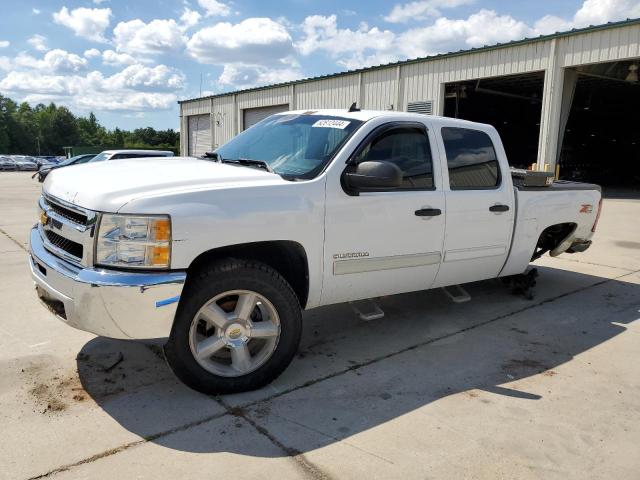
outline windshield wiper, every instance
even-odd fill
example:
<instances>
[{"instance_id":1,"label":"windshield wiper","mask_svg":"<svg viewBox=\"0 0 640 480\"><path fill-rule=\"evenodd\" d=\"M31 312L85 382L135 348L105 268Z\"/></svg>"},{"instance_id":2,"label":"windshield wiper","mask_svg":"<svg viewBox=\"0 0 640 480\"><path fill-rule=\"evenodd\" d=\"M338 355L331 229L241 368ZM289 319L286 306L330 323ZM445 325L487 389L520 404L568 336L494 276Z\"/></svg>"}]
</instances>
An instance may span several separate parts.
<instances>
[{"instance_id":1,"label":"windshield wiper","mask_svg":"<svg viewBox=\"0 0 640 480\"><path fill-rule=\"evenodd\" d=\"M256 167L265 170L270 173L275 173L273 169L269 165L266 161L250 159L243 158L238 159L221 159L222 163L237 164L250 167Z\"/></svg>"}]
</instances>

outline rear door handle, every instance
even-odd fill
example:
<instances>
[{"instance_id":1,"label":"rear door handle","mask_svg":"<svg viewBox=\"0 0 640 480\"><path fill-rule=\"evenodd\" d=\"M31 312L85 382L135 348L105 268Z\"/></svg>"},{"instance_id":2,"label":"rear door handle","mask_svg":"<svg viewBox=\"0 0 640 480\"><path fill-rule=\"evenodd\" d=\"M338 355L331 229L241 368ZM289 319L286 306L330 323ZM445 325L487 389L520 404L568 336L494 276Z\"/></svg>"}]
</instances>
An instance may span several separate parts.
<instances>
[{"instance_id":1,"label":"rear door handle","mask_svg":"<svg viewBox=\"0 0 640 480\"><path fill-rule=\"evenodd\" d=\"M441 214L442 213L440 209L430 208L424 208L415 211L415 215L417 216L424 217L437 216Z\"/></svg>"},{"instance_id":2,"label":"rear door handle","mask_svg":"<svg viewBox=\"0 0 640 480\"><path fill-rule=\"evenodd\" d=\"M505 212L509 210L509 206L508 205L498 204L497 205L493 205L488 209L492 212Z\"/></svg>"}]
</instances>

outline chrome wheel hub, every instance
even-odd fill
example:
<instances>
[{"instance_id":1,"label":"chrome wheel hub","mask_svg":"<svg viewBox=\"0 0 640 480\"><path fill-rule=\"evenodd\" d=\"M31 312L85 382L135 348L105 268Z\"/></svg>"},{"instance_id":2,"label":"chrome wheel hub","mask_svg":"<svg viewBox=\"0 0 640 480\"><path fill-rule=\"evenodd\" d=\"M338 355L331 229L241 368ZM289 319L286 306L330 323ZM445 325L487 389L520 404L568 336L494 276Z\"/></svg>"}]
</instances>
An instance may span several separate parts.
<instances>
[{"instance_id":1,"label":"chrome wheel hub","mask_svg":"<svg viewBox=\"0 0 640 480\"><path fill-rule=\"evenodd\" d=\"M204 304L194 317L191 324L189 335L189 345L195 360L208 371L214 374L227 377L241 376L257 369L269 359L275 350L280 336L280 321L275 307L263 296L256 292L244 290L234 290L219 294Z\"/></svg>"}]
</instances>

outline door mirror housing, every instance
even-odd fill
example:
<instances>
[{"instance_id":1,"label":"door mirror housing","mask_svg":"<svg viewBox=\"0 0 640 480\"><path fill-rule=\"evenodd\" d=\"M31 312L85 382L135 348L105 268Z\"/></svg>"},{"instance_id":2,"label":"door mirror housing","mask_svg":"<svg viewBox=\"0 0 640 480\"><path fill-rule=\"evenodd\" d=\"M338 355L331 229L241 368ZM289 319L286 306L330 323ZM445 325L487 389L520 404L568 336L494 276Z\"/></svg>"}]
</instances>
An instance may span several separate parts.
<instances>
[{"instance_id":1,"label":"door mirror housing","mask_svg":"<svg viewBox=\"0 0 640 480\"><path fill-rule=\"evenodd\" d=\"M346 188L353 192L384 190L398 188L402 186L403 174L401 170L396 164L386 161L365 161L347 170L342 177Z\"/></svg>"}]
</instances>

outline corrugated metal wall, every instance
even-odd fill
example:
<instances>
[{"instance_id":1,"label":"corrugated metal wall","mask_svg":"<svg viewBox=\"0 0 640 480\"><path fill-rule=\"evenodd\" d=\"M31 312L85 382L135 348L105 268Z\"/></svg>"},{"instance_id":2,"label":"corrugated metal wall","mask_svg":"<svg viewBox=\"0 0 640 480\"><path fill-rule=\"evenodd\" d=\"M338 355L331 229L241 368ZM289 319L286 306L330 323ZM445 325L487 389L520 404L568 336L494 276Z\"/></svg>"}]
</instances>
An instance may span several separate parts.
<instances>
[{"instance_id":1,"label":"corrugated metal wall","mask_svg":"<svg viewBox=\"0 0 640 480\"><path fill-rule=\"evenodd\" d=\"M546 39L447 56L393 66L376 68L358 73L350 73L278 87L266 87L262 89L181 103L181 117L212 112L213 147L224 143L242 130L243 109L288 103L291 109L346 108L355 101L361 108L405 110L410 101L433 101L434 113L441 114L444 107L444 87L445 83L538 71L554 72L554 79L563 68L592 63L612 61L640 57L640 24L615 26ZM185 144L186 132L181 131L181 141ZM544 91L556 91L550 83ZM187 122L183 120L180 126L185 127ZM548 133L543 130L541 137Z\"/></svg>"},{"instance_id":2,"label":"corrugated metal wall","mask_svg":"<svg viewBox=\"0 0 640 480\"><path fill-rule=\"evenodd\" d=\"M355 74L350 74L341 76L308 82L295 85L295 103L297 109L339 108L348 108L353 102L357 102L359 98L359 75Z\"/></svg>"}]
</instances>

